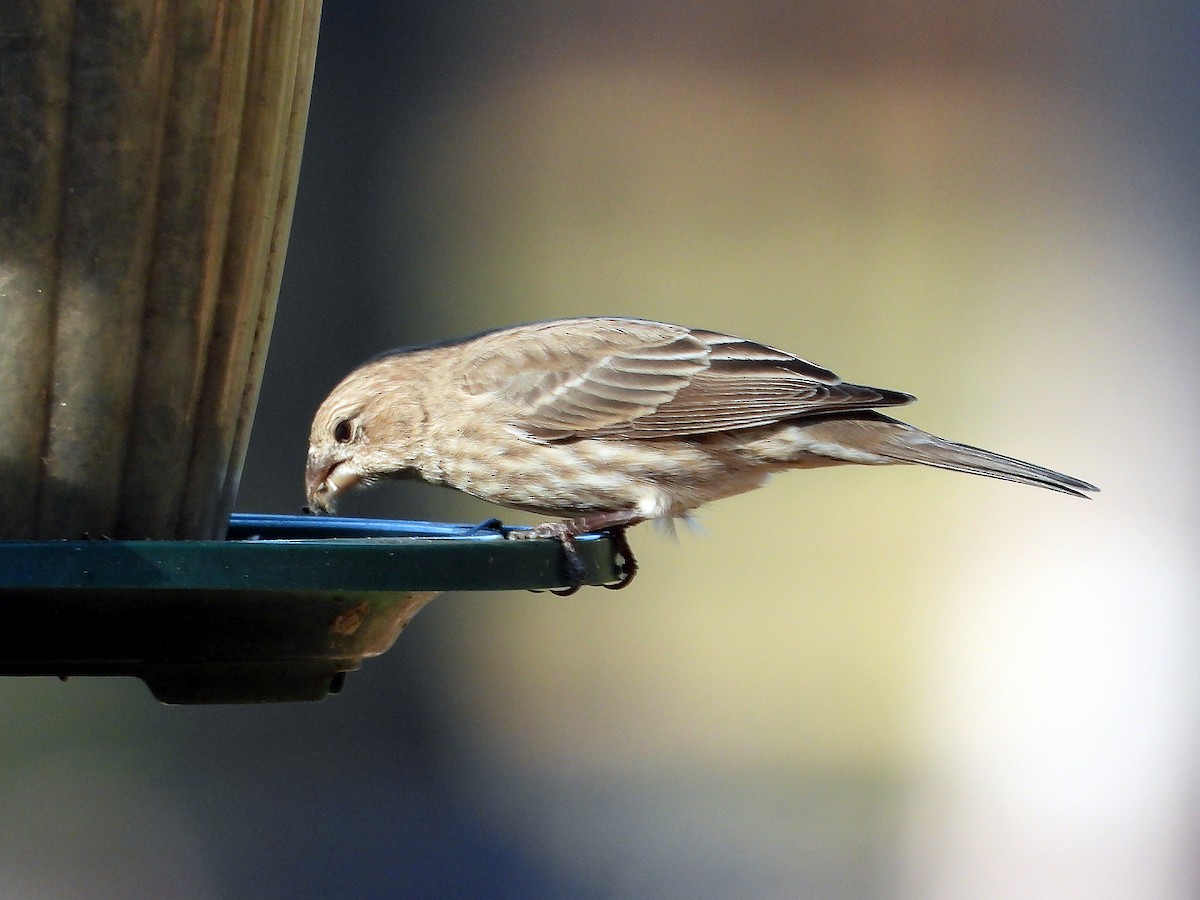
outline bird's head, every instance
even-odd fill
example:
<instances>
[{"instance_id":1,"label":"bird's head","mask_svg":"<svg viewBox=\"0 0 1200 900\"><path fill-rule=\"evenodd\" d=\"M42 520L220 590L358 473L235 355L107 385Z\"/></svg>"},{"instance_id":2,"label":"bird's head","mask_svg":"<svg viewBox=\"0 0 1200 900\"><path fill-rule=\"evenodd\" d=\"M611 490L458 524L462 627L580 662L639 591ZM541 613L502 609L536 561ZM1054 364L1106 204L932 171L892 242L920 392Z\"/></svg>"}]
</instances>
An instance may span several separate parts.
<instances>
[{"instance_id":1,"label":"bird's head","mask_svg":"<svg viewBox=\"0 0 1200 900\"><path fill-rule=\"evenodd\" d=\"M419 406L411 392L412 383L388 357L367 363L347 376L328 396L315 414L310 433L306 472L306 494L309 510L315 513L332 513L339 496L357 485L367 485L379 480L404 476L412 470L414 432L419 420Z\"/></svg>"}]
</instances>

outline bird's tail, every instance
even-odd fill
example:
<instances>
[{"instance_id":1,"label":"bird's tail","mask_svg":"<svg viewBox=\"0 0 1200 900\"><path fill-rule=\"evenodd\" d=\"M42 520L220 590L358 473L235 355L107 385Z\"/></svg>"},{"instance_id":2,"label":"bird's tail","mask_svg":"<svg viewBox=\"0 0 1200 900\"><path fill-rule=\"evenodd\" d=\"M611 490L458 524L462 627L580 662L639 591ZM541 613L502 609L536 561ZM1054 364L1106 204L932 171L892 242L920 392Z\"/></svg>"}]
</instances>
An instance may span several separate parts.
<instances>
[{"instance_id":1,"label":"bird's tail","mask_svg":"<svg viewBox=\"0 0 1200 900\"><path fill-rule=\"evenodd\" d=\"M953 442L930 435L931 441L913 449L911 454L896 454L897 461L917 463L938 468L986 476L1041 487L1084 498L1100 489L1088 482L1024 461L972 446Z\"/></svg>"},{"instance_id":2,"label":"bird's tail","mask_svg":"<svg viewBox=\"0 0 1200 900\"><path fill-rule=\"evenodd\" d=\"M849 415L836 424L832 417L822 424L836 428L847 427L856 431L859 441L869 433L868 446L858 445L870 453L882 458L880 462L911 463L980 475L1040 487L1084 498L1100 489L1090 483L1037 465L972 446L949 441L878 413Z\"/></svg>"}]
</instances>

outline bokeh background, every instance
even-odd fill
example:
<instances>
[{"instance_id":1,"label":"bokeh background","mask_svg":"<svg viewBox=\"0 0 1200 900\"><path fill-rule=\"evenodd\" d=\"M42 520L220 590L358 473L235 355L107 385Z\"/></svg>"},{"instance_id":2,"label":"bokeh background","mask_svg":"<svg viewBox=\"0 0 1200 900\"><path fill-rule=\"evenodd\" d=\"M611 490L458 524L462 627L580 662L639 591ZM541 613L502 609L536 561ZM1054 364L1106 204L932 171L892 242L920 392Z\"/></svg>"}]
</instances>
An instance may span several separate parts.
<instances>
[{"instance_id":1,"label":"bokeh background","mask_svg":"<svg viewBox=\"0 0 1200 900\"><path fill-rule=\"evenodd\" d=\"M901 469L801 472L702 512L702 532L671 541L646 528L633 534L645 571L627 592L441 596L421 614L389 654L350 677L345 694L318 704L259 708L161 708L135 680L6 680L0 684L0 897L1014 898L1188 898L1198 894L1200 615L1197 593L1197 349L1200 345L1200 13L1193 2L1091 0L791 2L560 2L327 4L289 261L239 508L292 513L299 507L307 423L326 390L360 360L382 350L520 321L577 314L633 314L731 331L797 351L853 380L911 391L925 399L906 416L918 426L1093 479L1105 491L1093 502L940 472ZM478 519L495 510L436 489L394 484L346 503L344 513Z\"/></svg>"}]
</instances>

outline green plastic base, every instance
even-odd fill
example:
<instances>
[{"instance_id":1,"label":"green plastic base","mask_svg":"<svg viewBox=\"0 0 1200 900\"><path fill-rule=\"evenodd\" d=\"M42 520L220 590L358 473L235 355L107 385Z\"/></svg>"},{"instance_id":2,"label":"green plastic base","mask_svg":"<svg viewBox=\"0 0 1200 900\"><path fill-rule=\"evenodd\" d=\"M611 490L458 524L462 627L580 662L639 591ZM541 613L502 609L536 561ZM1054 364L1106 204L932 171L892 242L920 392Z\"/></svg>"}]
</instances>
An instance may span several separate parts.
<instances>
[{"instance_id":1,"label":"green plastic base","mask_svg":"<svg viewBox=\"0 0 1200 900\"><path fill-rule=\"evenodd\" d=\"M227 541L94 541L0 542L0 605L6 626L0 630L0 675L131 675L141 678L159 700L169 703L247 703L319 699L340 689L346 673L389 648L414 614L437 593L454 590L537 590L567 586L561 546L553 540L506 541L503 529L433 523L264 516L234 516ZM579 541L587 584L613 583L620 576L614 546L604 536L587 536Z\"/></svg>"}]
</instances>

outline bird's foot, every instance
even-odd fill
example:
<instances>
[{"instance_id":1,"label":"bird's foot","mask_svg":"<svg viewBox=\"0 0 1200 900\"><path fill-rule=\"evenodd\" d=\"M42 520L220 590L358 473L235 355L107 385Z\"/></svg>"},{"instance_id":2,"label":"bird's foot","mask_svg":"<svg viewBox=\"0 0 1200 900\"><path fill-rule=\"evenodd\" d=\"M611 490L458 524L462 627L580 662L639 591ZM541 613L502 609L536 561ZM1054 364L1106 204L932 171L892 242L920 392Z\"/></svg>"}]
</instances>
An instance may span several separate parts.
<instances>
[{"instance_id":1,"label":"bird's foot","mask_svg":"<svg viewBox=\"0 0 1200 900\"><path fill-rule=\"evenodd\" d=\"M626 534L626 528L643 520L641 516L632 511L618 511L579 517L559 522L542 523L524 531L509 533L509 537L520 539L556 539L562 544L567 577L568 587L561 589L551 589L551 593L561 596L569 596L577 592L584 583L586 568L575 538L588 533L605 533L610 537L622 559L619 581L602 586L614 590L624 589L633 580L639 568Z\"/></svg>"},{"instance_id":2,"label":"bird's foot","mask_svg":"<svg viewBox=\"0 0 1200 900\"><path fill-rule=\"evenodd\" d=\"M560 596L569 596L577 592L583 585L586 573L586 568L578 548L576 539L577 533L570 527L574 519L563 522L551 522L543 523L524 530L507 532L508 539L533 540L551 538L558 540L562 546L567 577L568 587L561 589L550 589L551 593ZM541 593L536 589L531 592Z\"/></svg>"}]
</instances>

